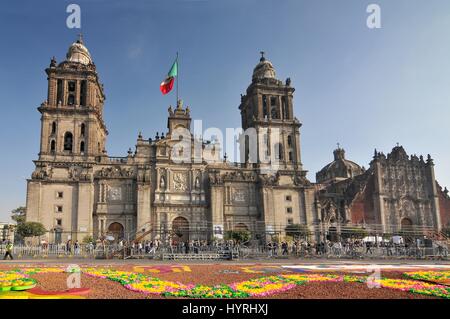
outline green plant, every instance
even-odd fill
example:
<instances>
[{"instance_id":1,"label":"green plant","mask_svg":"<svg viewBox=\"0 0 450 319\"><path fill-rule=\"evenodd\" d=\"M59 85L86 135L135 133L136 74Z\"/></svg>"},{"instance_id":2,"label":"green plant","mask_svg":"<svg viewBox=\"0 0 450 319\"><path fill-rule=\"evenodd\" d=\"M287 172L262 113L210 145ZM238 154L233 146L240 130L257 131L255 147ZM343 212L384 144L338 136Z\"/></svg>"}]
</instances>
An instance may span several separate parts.
<instances>
[{"instance_id":1,"label":"green plant","mask_svg":"<svg viewBox=\"0 0 450 319\"><path fill-rule=\"evenodd\" d=\"M95 242L94 241L93 237L89 235L87 235L83 238L82 242L86 244L93 242L91 243Z\"/></svg>"},{"instance_id":2,"label":"green plant","mask_svg":"<svg viewBox=\"0 0 450 319\"><path fill-rule=\"evenodd\" d=\"M26 207L21 206L11 211L11 219L17 223L18 224L25 222L26 214Z\"/></svg>"},{"instance_id":3,"label":"green plant","mask_svg":"<svg viewBox=\"0 0 450 319\"><path fill-rule=\"evenodd\" d=\"M247 242L251 237L251 233L248 231L227 231L225 234L225 239L228 240L233 240L239 243Z\"/></svg>"},{"instance_id":4,"label":"green plant","mask_svg":"<svg viewBox=\"0 0 450 319\"><path fill-rule=\"evenodd\" d=\"M28 237L40 236L44 235L47 231L44 226L40 223L36 222L24 222L17 225L17 233L21 236L25 238Z\"/></svg>"}]
</instances>

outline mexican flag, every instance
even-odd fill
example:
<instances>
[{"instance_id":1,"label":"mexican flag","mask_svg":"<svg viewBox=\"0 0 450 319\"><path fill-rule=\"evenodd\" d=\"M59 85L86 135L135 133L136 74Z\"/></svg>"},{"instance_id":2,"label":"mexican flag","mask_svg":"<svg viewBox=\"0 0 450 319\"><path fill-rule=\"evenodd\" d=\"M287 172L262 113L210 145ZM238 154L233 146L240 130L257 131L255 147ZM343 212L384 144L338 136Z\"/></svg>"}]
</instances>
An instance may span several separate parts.
<instances>
[{"instance_id":1,"label":"mexican flag","mask_svg":"<svg viewBox=\"0 0 450 319\"><path fill-rule=\"evenodd\" d=\"M178 68L178 61L176 60L173 64L166 78L160 85L160 89L163 95L165 95L169 93L172 89L174 84L175 78L176 76L177 78Z\"/></svg>"}]
</instances>

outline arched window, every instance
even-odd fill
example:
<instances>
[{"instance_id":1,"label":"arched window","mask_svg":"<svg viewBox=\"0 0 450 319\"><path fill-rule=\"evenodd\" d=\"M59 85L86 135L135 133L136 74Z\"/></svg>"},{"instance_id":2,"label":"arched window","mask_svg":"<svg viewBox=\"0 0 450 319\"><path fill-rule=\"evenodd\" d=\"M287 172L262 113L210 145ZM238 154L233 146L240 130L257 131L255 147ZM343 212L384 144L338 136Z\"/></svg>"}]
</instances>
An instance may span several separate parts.
<instances>
[{"instance_id":1,"label":"arched window","mask_svg":"<svg viewBox=\"0 0 450 319\"><path fill-rule=\"evenodd\" d=\"M82 141L80 143L80 153L84 153L85 151L85 143L86 142Z\"/></svg>"},{"instance_id":2,"label":"arched window","mask_svg":"<svg viewBox=\"0 0 450 319\"><path fill-rule=\"evenodd\" d=\"M283 95L281 99L282 103L282 107L283 117L285 119L289 119L289 111L287 106L286 99Z\"/></svg>"},{"instance_id":3,"label":"arched window","mask_svg":"<svg viewBox=\"0 0 450 319\"><path fill-rule=\"evenodd\" d=\"M245 135L245 161L248 161L249 159L250 144L249 146L250 143L249 136L247 135Z\"/></svg>"},{"instance_id":4,"label":"arched window","mask_svg":"<svg viewBox=\"0 0 450 319\"><path fill-rule=\"evenodd\" d=\"M277 99L276 97L272 97L270 98L271 110L271 117L274 119L279 119L280 117L280 116L277 103Z\"/></svg>"},{"instance_id":5,"label":"arched window","mask_svg":"<svg viewBox=\"0 0 450 319\"><path fill-rule=\"evenodd\" d=\"M57 82L57 105L62 104L63 94L63 81L60 79L58 79Z\"/></svg>"},{"instance_id":6,"label":"arched window","mask_svg":"<svg viewBox=\"0 0 450 319\"><path fill-rule=\"evenodd\" d=\"M263 118L266 118L268 115L267 98L264 94L262 97L263 111Z\"/></svg>"},{"instance_id":7,"label":"arched window","mask_svg":"<svg viewBox=\"0 0 450 319\"><path fill-rule=\"evenodd\" d=\"M55 140L52 140L51 142L50 149L53 154L56 150L56 144Z\"/></svg>"},{"instance_id":8,"label":"arched window","mask_svg":"<svg viewBox=\"0 0 450 319\"><path fill-rule=\"evenodd\" d=\"M85 134L85 124L83 123L82 122L80 132L81 136L84 136Z\"/></svg>"},{"instance_id":9,"label":"arched window","mask_svg":"<svg viewBox=\"0 0 450 319\"><path fill-rule=\"evenodd\" d=\"M87 82L86 80L82 80L80 84L80 105L82 106L86 106L87 96Z\"/></svg>"},{"instance_id":10,"label":"arched window","mask_svg":"<svg viewBox=\"0 0 450 319\"><path fill-rule=\"evenodd\" d=\"M54 134L56 134L56 122L53 122L52 124L52 128L51 132L52 136Z\"/></svg>"},{"instance_id":11,"label":"arched window","mask_svg":"<svg viewBox=\"0 0 450 319\"><path fill-rule=\"evenodd\" d=\"M68 151L72 152L73 148L73 136L71 132L66 132L64 136L64 151Z\"/></svg>"},{"instance_id":12,"label":"arched window","mask_svg":"<svg viewBox=\"0 0 450 319\"><path fill-rule=\"evenodd\" d=\"M75 103L75 96L72 94L71 93L68 97L68 104L69 106L73 106Z\"/></svg>"},{"instance_id":13,"label":"arched window","mask_svg":"<svg viewBox=\"0 0 450 319\"><path fill-rule=\"evenodd\" d=\"M292 136L290 135L289 134L287 138L288 144L288 146L292 146Z\"/></svg>"},{"instance_id":14,"label":"arched window","mask_svg":"<svg viewBox=\"0 0 450 319\"><path fill-rule=\"evenodd\" d=\"M281 143L277 143L274 145L275 159L280 160L284 159L283 158L283 145Z\"/></svg>"},{"instance_id":15,"label":"arched window","mask_svg":"<svg viewBox=\"0 0 450 319\"><path fill-rule=\"evenodd\" d=\"M293 154L290 150L289 155L289 161L292 162L293 160Z\"/></svg>"},{"instance_id":16,"label":"arched window","mask_svg":"<svg viewBox=\"0 0 450 319\"><path fill-rule=\"evenodd\" d=\"M67 105L71 106L75 104L75 98L76 86L76 82L74 81L69 81L68 84L68 100Z\"/></svg>"},{"instance_id":17,"label":"arched window","mask_svg":"<svg viewBox=\"0 0 450 319\"><path fill-rule=\"evenodd\" d=\"M279 119L279 115L278 108L277 106L273 106L271 110L271 115L272 119Z\"/></svg>"}]
</instances>

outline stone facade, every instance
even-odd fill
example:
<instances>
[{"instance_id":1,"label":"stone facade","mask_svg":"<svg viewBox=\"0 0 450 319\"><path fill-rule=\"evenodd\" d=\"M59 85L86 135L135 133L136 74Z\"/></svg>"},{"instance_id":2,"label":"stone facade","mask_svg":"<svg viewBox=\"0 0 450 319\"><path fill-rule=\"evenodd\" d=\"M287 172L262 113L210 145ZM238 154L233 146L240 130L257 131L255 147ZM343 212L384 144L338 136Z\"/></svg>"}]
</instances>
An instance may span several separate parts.
<instances>
[{"instance_id":1,"label":"stone facade","mask_svg":"<svg viewBox=\"0 0 450 319\"><path fill-rule=\"evenodd\" d=\"M340 228L349 225L363 225L370 229L375 229L380 233L393 233L404 230L421 232L427 235L437 236L442 235L441 230L449 227L450 212L449 207L450 202L447 189L443 191L436 181L434 174L434 162L429 154L426 160L422 156L408 155L402 146L395 146L387 156L375 150L375 154L368 170L362 169L360 174L331 183L322 184L321 189L318 193L318 202L322 209L323 222L325 231L330 227ZM338 176L341 170L337 168L337 172L328 174ZM329 223L330 218L334 221Z\"/></svg>"},{"instance_id":2,"label":"stone facade","mask_svg":"<svg viewBox=\"0 0 450 319\"><path fill-rule=\"evenodd\" d=\"M191 134L191 110L179 101L175 108L169 107L168 114L167 132L145 140L139 133L134 153L131 149L126 157L109 157L105 148L108 133L103 118L105 94L89 52L80 39L69 48L66 60L59 64L53 58L47 71L48 79L48 98L38 109L42 116L40 152L27 189L27 220L42 222L48 231L48 242L60 242L68 239L81 240L88 235L97 238L107 235L128 239L140 238L172 241L223 238L225 232L231 230L250 230L253 240L263 242L274 235L284 236L287 224L306 224L316 240L326 235L330 227L338 228L351 224L401 224L403 220L440 230L443 222L448 222L448 196L436 185L431 157L426 162L415 157L408 158L403 149L396 149L387 157L378 152L367 171L345 158L345 151L339 147L335 152L335 160L317 174L317 185L307 179L301 160L300 121L294 117L293 100L294 89L289 78L284 82L278 80L272 63L262 56L254 71L251 83L239 106L244 131L240 138L241 163L232 163L221 157L221 145L213 141L205 141Z\"/></svg>"}]
</instances>

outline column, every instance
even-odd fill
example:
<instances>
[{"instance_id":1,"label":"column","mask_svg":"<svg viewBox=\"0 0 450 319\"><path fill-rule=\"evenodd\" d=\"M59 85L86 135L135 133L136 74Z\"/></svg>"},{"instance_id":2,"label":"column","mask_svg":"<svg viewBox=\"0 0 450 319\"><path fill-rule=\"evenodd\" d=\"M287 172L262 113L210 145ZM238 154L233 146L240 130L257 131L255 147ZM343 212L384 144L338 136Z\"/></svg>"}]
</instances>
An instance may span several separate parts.
<instances>
[{"instance_id":1,"label":"column","mask_svg":"<svg viewBox=\"0 0 450 319\"><path fill-rule=\"evenodd\" d=\"M225 199L223 195L225 190L223 186L215 185L211 185L211 208L212 218L213 236L219 239L223 239L224 225L224 207ZM215 234L214 232L216 228L220 228L222 230L222 234Z\"/></svg>"},{"instance_id":2,"label":"column","mask_svg":"<svg viewBox=\"0 0 450 319\"><path fill-rule=\"evenodd\" d=\"M55 78L51 77L50 76L48 83L48 96L47 100L48 104L53 106L56 105L57 105L57 103L56 99L57 99L56 95L57 85L57 81Z\"/></svg>"},{"instance_id":3,"label":"column","mask_svg":"<svg viewBox=\"0 0 450 319\"><path fill-rule=\"evenodd\" d=\"M75 105L78 106L81 104L80 95L80 82L78 79L76 82L75 101Z\"/></svg>"},{"instance_id":4,"label":"column","mask_svg":"<svg viewBox=\"0 0 450 319\"><path fill-rule=\"evenodd\" d=\"M63 91L62 98L62 105L67 105L68 92L67 87L68 87L67 80L62 80L62 93Z\"/></svg>"},{"instance_id":5,"label":"column","mask_svg":"<svg viewBox=\"0 0 450 319\"><path fill-rule=\"evenodd\" d=\"M280 119L284 120L283 112L282 107L281 97L279 94L277 97L278 104L278 108L280 117Z\"/></svg>"},{"instance_id":6,"label":"column","mask_svg":"<svg viewBox=\"0 0 450 319\"><path fill-rule=\"evenodd\" d=\"M378 211L379 219L380 224L381 222L383 234L387 231L386 230L385 211L384 210L384 197L382 194L382 179L381 166L379 162L375 162L375 190L374 195L375 207L375 211Z\"/></svg>"},{"instance_id":7,"label":"column","mask_svg":"<svg viewBox=\"0 0 450 319\"><path fill-rule=\"evenodd\" d=\"M262 95L257 95L254 99L253 103L254 102L256 104L257 108L258 114L257 118L261 120L264 119L263 113L262 102Z\"/></svg>"},{"instance_id":8,"label":"column","mask_svg":"<svg viewBox=\"0 0 450 319\"><path fill-rule=\"evenodd\" d=\"M300 137L300 133L299 129L295 127L293 131L294 131L293 138L295 138L295 141L293 141L295 154L295 159L297 163L295 164L299 165L300 169L302 169L301 167L302 165L301 160L301 156Z\"/></svg>"},{"instance_id":9,"label":"column","mask_svg":"<svg viewBox=\"0 0 450 319\"><path fill-rule=\"evenodd\" d=\"M433 162L430 158L427 162L427 178L429 183L432 196L430 199L431 199L431 209L433 214L435 225L434 224L436 231L440 231L442 227L441 222L440 209L438 193L437 187L435 179L434 166Z\"/></svg>"},{"instance_id":10,"label":"column","mask_svg":"<svg viewBox=\"0 0 450 319\"><path fill-rule=\"evenodd\" d=\"M141 232L144 228L146 233L148 231L152 228L151 219L151 185L150 180L146 182L139 182L137 185L137 217L136 226L137 232ZM145 238L149 238L152 234L148 234Z\"/></svg>"}]
</instances>

